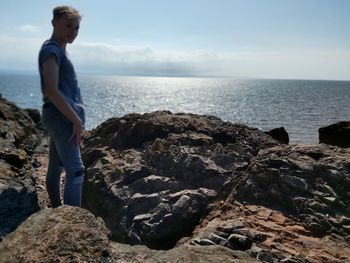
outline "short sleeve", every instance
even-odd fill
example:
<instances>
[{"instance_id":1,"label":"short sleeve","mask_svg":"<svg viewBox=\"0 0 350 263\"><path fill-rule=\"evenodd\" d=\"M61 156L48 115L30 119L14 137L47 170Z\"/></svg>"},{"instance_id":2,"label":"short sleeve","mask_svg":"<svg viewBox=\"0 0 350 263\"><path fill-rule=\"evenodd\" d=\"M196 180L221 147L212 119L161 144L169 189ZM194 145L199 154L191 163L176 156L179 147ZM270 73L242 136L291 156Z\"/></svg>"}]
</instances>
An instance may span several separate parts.
<instances>
[{"instance_id":1,"label":"short sleeve","mask_svg":"<svg viewBox=\"0 0 350 263\"><path fill-rule=\"evenodd\" d=\"M41 66L43 62L51 56L53 55L55 57L59 67L61 62L61 58L60 53L61 53L60 49L56 46L54 45L46 45L44 46L43 46L40 52L39 56L39 60L40 66Z\"/></svg>"}]
</instances>

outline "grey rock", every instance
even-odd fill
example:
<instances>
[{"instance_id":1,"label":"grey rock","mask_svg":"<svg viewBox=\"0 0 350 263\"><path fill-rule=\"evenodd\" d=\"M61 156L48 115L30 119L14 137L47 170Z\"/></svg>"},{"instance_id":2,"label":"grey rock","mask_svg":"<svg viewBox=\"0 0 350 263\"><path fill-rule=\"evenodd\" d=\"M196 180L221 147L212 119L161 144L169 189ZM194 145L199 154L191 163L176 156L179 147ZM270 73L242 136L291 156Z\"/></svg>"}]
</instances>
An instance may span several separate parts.
<instances>
[{"instance_id":1,"label":"grey rock","mask_svg":"<svg viewBox=\"0 0 350 263\"><path fill-rule=\"evenodd\" d=\"M251 129L246 126L223 122L215 117L190 114L174 114L164 111L141 114L132 114L108 120L89 133L84 139L84 147L82 154L87 170L84 185L83 206L104 219L108 228L112 231L112 239L119 242L129 242L133 244L145 244L152 248L167 249L175 245L178 240L188 235L213 206L212 202L225 199L229 192L230 182L233 177L233 172L246 169L250 161L259 149L279 144L271 137L256 129Z\"/></svg>"}]
</instances>

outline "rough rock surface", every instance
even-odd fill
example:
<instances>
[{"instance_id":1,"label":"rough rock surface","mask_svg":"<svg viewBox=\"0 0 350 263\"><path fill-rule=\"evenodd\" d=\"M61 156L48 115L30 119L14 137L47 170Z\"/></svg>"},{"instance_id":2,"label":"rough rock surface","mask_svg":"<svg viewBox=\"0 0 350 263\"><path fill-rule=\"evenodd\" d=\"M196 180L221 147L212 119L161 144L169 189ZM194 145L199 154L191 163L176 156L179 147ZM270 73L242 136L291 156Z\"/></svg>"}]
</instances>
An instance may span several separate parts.
<instances>
[{"instance_id":1,"label":"rough rock surface","mask_svg":"<svg viewBox=\"0 0 350 263\"><path fill-rule=\"evenodd\" d=\"M39 209L38 205L37 196L35 189L35 179L32 173L32 155L40 142L41 136L35 127L35 123L28 115L26 111L20 109L15 105L0 97L0 237L12 231L24 220L31 214Z\"/></svg>"},{"instance_id":2,"label":"rough rock surface","mask_svg":"<svg viewBox=\"0 0 350 263\"><path fill-rule=\"evenodd\" d=\"M141 245L136 245L132 246L113 242L111 242L112 251L112 255L114 262L121 263L131 262L134 263L176 263L180 262L189 263L195 262L216 263L220 262L235 263L258 263L259 261L253 258L247 253L240 251L235 251L218 245L206 246L202 246L186 244L177 247L166 251L162 250L153 250Z\"/></svg>"},{"instance_id":3,"label":"rough rock surface","mask_svg":"<svg viewBox=\"0 0 350 263\"><path fill-rule=\"evenodd\" d=\"M235 251L242 250L262 262L268 263L273 262L314 263L341 263L350 262L350 242L343 237L335 234L331 234L320 237L314 236L312 232L306 229L301 222L285 215L282 212L264 207L264 206L243 204L236 201L233 203L224 203L216 210L211 212L194 231L191 239L184 241L194 244L206 247L214 245L218 245L229 248Z\"/></svg>"},{"instance_id":4,"label":"rough rock surface","mask_svg":"<svg viewBox=\"0 0 350 263\"><path fill-rule=\"evenodd\" d=\"M261 150L258 155L254 158L246 171L242 172L241 180L236 184L229 199L242 201L253 204L258 204L281 211L287 215L292 216L301 221L305 228L312 232L314 236L322 237L331 233L345 236L350 235L350 150L324 145L298 145L294 146L278 146Z\"/></svg>"},{"instance_id":5,"label":"rough rock surface","mask_svg":"<svg viewBox=\"0 0 350 263\"><path fill-rule=\"evenodd\" d=\"M87 169L84 187L84 199L83 206L104 219L108 228L112 231L114 240L135 244L145 244L152 248L170 248L182 237L190 234L195 225L205 216L216 199L225 197L228 193L225 184L231 181L234 171L245 169L251 159L261 148L276 145L277 141L260 131L246 126L226 123L215 117L186 114L173 114L169 112L161 111L143 115L135 114L109 120L98 127L84 141L83 158Z\"/></svg>"},{"instance_id":6,"label":"rough rock surface","mask_svg":"<svg viewBox=\"0 0 350 263\"><path fill-rule=\"evenodd\" d=\"M208 248L197 246L183 245L168 251L162 251L152 250L144 246L133 246L111 242L108 239L109 231L105 226L101 218L97 218L85 209L66 206L62 206L54 209L45 209L32 215L13 232L6 237L0 244L0 262L22 263L31 262L117 262L123 263L128 262L175 262L210 262L252 263L257 262L246 253L238 251L233 251L224 247L216 246Z\"/></svg>"},{"instance_id":7,"label":"rough rock surface","mask_svg":"<svg viewBox=\"0 0 350 263\"><path fill-rule=\"evenodd\" d=\"M201 246L220 245L231 249L244 251L263 262L345 262L349 257L349 190L350 152L345 149L324 145L279 145L269 136L244 126L229 124L212 117L181 114L175 115L165 111L142 115L131 115L107 121L87 136L83 153L87 169L85 204L91 211L103 217L113 234L113 239L121 242L145 244L150 247L169 248L180 238L189 235L194 227L202 222L210 221L207 212L225 214L216 208L221 206L230 208L239 200L239 212L230 211L212 232L198 226L191 239L184 238L177 244L188 243ZM227 227L233 219L241 216L244 227ZM213 134L218 134L227 141L215 140ZM338 247L345 252L340 255Z\"/></svg>"},{"instance_id":8,"label":"rough rock surface","mask_svg":"<svg viewBox=\"0 0 350 263\"><path fill-rule=\"evenodd\" d=\"M96 219L92 214L85 210L80 208L64 206L55 209L47 208L31 216L13 232L6 237L0 244L0 262L108 262L111 253L108 236L109 231L105 226L102 220Z\"/></svg>"},{"instance_id":9,"label":"rough rock surface","mask_svg":"<svg viewBox=\"0 0 350 263\"><path fill-rule=\"evenodd\" d=\"M350 147L350 122L348 121L342 121L344 122L339 122L331 125L319 128L319 142L336 146L343 147L345 148Z\"/></svg>"},{"instance_id":10,"label":"rough rock surface","mask_svg":"<svg viewBox=\"0 0 350 263\"><path fill-rule=\"evenodd\" d=\"M236 180L232 181L232 192L219 208L211 213L194 231L190 243L205 245L218 244L236 250L243 250L263 262L350 262L350 208L350 150L324 145L281 145L260 150L257 156L253 158L246 170L236 172Z\"/></svg>"}]
</instances>

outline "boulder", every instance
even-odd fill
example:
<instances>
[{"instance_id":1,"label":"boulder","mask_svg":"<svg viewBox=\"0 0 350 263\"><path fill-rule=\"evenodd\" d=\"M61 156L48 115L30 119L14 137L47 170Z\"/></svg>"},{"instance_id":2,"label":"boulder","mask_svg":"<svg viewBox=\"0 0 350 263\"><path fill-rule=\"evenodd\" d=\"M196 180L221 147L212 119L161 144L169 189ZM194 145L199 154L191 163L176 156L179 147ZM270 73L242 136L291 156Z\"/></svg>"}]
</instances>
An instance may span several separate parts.
<instances>
[{"instance_id":1,"label":"boulder","mask_svg":"<svg viewBox=\"0 0 350 263\"><path fill-rule=\"evenodd\" d=\"M265 132L265 133L269 135L276 140L283 144L288 144L289 142L289 136L287 132L284 127L278 127L280 128L275 128L269 131Z\"/></svg>"},{"instance_id":2,"label":"boulder","mask_svg":"<svg viewBox=\"0 0 350 263\"><path fill-rule=\"evenodd\" d=\"M331 125L319 128L318 133L319 131L319 143L323 143L341 147L345 148L350 147L350 122L344 121L343 122L339 122Z\"/></svg>"},{"instance_id":3,"label":"boulder","mask_svg":"<svg viewBox=\"0 0 350 263\"><path fill-rule=\"evenodd\" d=\"M213 202L226 197L226 187L233 177L233 171L245 169L254 155L262 148L277 145L277 141L260 131L246 126L224 122L215 117L190 114L174 114L164 111L145 114L133 114L120 118L111 119L100 125L85 138L82 154L86 168L86 179L84 183L83 206L104 219L108 228L112 231L112 240L134 244L144 244L152 248L168 249L174 246L179 239L190 234L192 230L211 208Z\"/></svg>"},{"instance_id":4,"label":"boulder","mask_svg":"<svg viewBox=\"0 0 350 263\"><path fill-rule=\"evenodd\" d=\"M81 208L66 206L62 206L54 209L48 208L32 215L13 232L4 238L0 245L0 262L100 262L111 262L111 249L108 237L109 231L105 226L102 220L94 217L91 213Z\"/></svg>"}]
</instances>

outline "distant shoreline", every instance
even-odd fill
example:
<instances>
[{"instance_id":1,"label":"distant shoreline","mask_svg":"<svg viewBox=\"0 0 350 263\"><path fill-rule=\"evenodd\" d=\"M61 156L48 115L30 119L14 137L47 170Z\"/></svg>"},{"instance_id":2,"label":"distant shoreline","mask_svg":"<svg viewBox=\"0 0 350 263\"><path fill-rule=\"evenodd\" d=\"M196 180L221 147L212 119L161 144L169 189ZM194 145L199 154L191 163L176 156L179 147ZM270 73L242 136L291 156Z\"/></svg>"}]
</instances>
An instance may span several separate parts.
<instances>
[{"instance_id":1,"label":"distant shoreline","mask_svg":"<svg viewBox=\"0 0 350 263\"><path fill-rule=\"evenodd\" d=\"M168 75L164 74L152 75L136 74L132 75L122 74L99 73L77 72L78 76L88 76L97 77L95 76L104 77L102 76L109 77L133 77L138 78L136 77L144 78L142 77L167 78L189 78L212 79L221 79L244 80L260 80L293 81L317 81L340 82L350 82L350 80L342 79L315 79L309 78L311 79L297 78L293 79L289 78L285 78L253 77L248 77L226 76L222 76L210 75L206 76L202 75ZM38 72L34 71L20 70L12 70L0 69L0 75L4 75L33 76L39 76Z\"/></svg>"}]
</instances>

